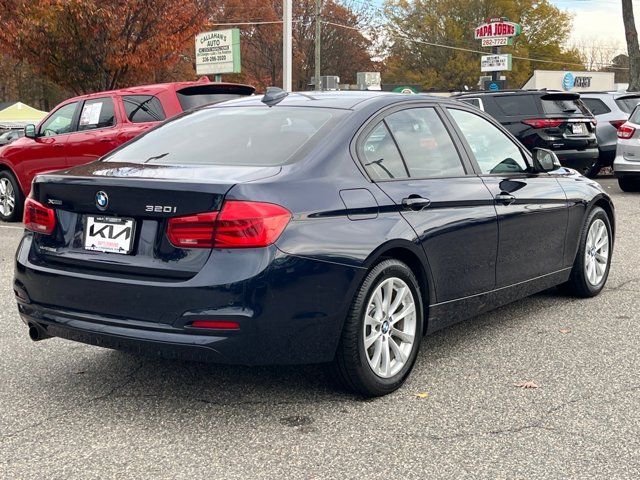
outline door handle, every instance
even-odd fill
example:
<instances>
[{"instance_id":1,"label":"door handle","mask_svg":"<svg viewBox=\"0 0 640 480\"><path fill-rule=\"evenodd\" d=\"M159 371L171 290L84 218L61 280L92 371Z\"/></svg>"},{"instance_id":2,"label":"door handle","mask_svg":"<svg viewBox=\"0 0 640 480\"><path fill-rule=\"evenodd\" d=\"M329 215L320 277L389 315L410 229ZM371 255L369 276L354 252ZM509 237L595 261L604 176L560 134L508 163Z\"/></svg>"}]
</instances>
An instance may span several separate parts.
<instances>
[{"instance_id":1,"label":"door handle","mask_svg":"<svg viewBox=\"0 0 640 480\"><path fill-rule=\"evenodd\" d=\"M402 205L406 208L411 210L418 211L428 207L431 203L429 199L418 196L412 196L402 199Z\"/></svg>"},{"instance_id":2,"label":"door handle","mask_svg":"<svg viewBox=\"0 0 640 480\"><path fill-rule=\"evenodd\" d=\"M54 143L53 146L55 148L62 148L63 146L63 144L58 143Z\"/></svg>"},{"instance_id":3,"label":"door handle","mask_svg":"<svg viewBox=\"0 0 640 480\"><path fill-rule=\"evenodd\" d=\"M512 195L507 193L501 193L497 195L496 194L495 199L496 201L505 205L509 205L515 202L516 198Z\"/></svg>"}]
</instances>

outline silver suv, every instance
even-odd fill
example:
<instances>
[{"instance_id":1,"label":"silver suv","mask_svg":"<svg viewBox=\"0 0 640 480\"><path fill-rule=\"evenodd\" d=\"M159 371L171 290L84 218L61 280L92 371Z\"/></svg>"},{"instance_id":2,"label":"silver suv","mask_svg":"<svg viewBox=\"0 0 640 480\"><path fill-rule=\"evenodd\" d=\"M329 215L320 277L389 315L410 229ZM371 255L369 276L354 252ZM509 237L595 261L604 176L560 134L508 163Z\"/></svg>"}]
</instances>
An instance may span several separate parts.
<instances>
[{"instance_id":1,"label":"silver suv","mask_svg":"<svg viewBox=\"0 0 640 480\"><path fill-rule=\"evenodd\" d=\"M619 186L624 191L640 191L640 106L637 106L633 111L627 122L620 126L617 132L617 153L613 165L615 174L618 179Z\"/></svg>"},{"instance_id":2,"label":"silver suv","mask_svg":"<svg viewBox=\"0 0 640 480\"><path fill-rule=\"evenodd\" d=\"M636 105L640 103L640 93L622 92L581 92L580 96L582 100L597 119L596 134L600 154L598 164L593 166L594 172L589 176L595 176L599 170L603 167L611 166L613 161L616 156L617 134L617 129L625 122Z\"/></svg>"}]
</instances>

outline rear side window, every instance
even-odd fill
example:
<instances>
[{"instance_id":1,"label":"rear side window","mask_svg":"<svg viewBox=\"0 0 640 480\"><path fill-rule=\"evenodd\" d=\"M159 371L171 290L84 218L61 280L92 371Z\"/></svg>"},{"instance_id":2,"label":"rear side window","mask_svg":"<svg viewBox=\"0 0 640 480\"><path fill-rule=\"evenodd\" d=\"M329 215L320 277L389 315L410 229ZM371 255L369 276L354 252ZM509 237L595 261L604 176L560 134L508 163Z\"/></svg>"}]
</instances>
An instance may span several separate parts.
<instances>
[{"instance_id":1,"label":"rear side window","mask_svg":"<svg viewBox=\"0 0 640 480\"><path fill-rule=\"evenodd\" d=\"M535 115L539 113L534 96L532 95L507 95L505 96L495 96L494 100L502 112L506 116Z\"/></svg>"},{"instance_id":2,"label":"rear side window","mask_svg":"<svg viewBox=\"0 0 640 480\"><path fill-rule=\"evenodd\" d=\"M110 127L115 125L115 117L114 104L112 98L108 97L86 100L82 108L78 125L78 131L84 131L94 129L105 128Z\"/></svg>"},{"instance_id":3,"label":"rear side window","mask_svg":"<svg viewBox=\"0 0 640 480\"><path fill-rule=\"evenodd\" d=\"M414 108L390 114L385 120L395 139L408 169L411 177L422 178L448 176L461 176L465 174L459 155L448 132L434 108Z\"/></svg>"},{"instance_id":4,"label":"rear side window","mask_svg":"<svg viewBox=\"0 0 640 480\"><path fill-rule=\"evenodd\" d=\"M483 107L482 102L479 98L461 98L460 101L471 105L483 111Z\"/></svg>"},{"instance_id":5,"label":"rear side window","mask_svg":"<svg viewBox=\"0 0 640 480\"><path fill-rule=\"evenodd\" d=\"M106 157L104 161L180 165L276 166L292 163L301 157L298 153L317 144L347 112L343 110L307 107L231 107L207 108L188 112L140 136L130 144Z\"/></svg>"},{"instance_id":6,"label":"rear side window","mask_svg":"<svg viewBox=\"0 0 640 480\"><path fill-rule=\"evenodd\" d=\"M591 116L591 113L582 101L576 95L566 94L549 94L541 97L543 111L548 114L563 115L571 115L573 114L583 116L581 115Z\"/></svg>"},{"instance_id":7,"label":"rear side window","mask_svg":"<svg viewBox=\"0 0 640 480\"><path fill-rule=\"evenodd\" d=\"M582 98L583 103L586 105L593 115L600 115L612 112L609 108L602 100L594 98Z\"/></svg>"},{"instance_id":8,"label":"rear side window","mask_svg":"<svg viewBox=\"0 0 640 480\"><path fill-rule=\"evenodd\" d=\"M624 97L616 99L615 100L616 103L623 112L628 113L632 112L636 106L640 103L640 96L627 96L629 97Z\"/></svg>"},{"instance_id":9,"label":"rear side window","mask_svg":"<svg viewBox=\"0 0 640 480\"><path fill-rule=\"evenodd\" d=\"M384 122L380 122L367 136L362 145L362 149L364 156L364 167L372 180L386 180L407 178L409 176L394 140Z\"/></svg>"},{"instance_id":10,"label":"rear side window","mask_svg":"<svg viewBox=\"0 0 640 480\"><path fill-rule=\"evenodd\" d=\"M128 95L122 97L122 99L127 117L130 122L135 123L156 122L164 120L166 116L161 103L157 97L148 95Z\"/></svg>"}]
</instances>

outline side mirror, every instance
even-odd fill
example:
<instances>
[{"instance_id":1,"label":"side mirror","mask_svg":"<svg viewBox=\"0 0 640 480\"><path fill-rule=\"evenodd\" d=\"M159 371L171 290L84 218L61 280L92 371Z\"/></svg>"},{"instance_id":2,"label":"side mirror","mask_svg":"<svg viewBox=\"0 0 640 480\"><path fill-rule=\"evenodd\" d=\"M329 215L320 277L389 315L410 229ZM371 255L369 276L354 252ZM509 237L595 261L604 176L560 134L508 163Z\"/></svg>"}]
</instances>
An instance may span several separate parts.
<instances>
[{"instance_id":1,"label":"side mirror","mask_svg":"<svg viewBox=\"0 0 640 480\"><path fill-rule=\"evenodd\" d=\"M534 151L534 164L536 171L545 172L549 172L561 167L560 161L554 152L544 149L540 148L536 148Z\"/></svg>"},{"instance_id":2,"label":"side mirror","mask_svg":"<svg viewBox=\"0 0 640 480\"><path fill-rule=\"evenodd\" d=\"M32 124L29 124L24 127L24 133L25 137L34 139L37 135L36 130L36 126Z\"/></svg>"}]
</instances>

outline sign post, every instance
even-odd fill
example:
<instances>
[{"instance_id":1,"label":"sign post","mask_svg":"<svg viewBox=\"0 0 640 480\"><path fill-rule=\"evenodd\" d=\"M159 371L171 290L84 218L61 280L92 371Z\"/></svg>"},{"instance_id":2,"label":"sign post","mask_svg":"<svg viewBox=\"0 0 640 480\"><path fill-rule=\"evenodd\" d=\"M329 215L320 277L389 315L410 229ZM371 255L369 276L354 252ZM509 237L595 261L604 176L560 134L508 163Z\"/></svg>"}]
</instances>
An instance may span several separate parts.
<instances>
[{"instance_id":1,"label":"sign post","mask_svg":"<svg viewBox=\"0 0 640 480\"><path fill-rule=\"evenodd\" d=\"M201 33L196 36L195 41L195 48L196 70L197 75L215 75L219 80L219 75L225 73L240 73L241 69L240 42L240 34L239 29L219 30Z\"/></svg>"},{"instance_id":2,"label":"sign post","mask_svg":"<svg viewBox=\"0 0 640 480\"><path fill-rule=\"evenodd\" d=\"M521 33L521 27L518 23L510 22L507 18L501 17L499 18L492 18L475 28L475 40L481 40L482 47L491 47L493 55L483 56L481 62L481 72L492 72L492 82L499 82L500 71L507 70L511 70L512 65L511 55L500 55L500 46L513 45L513 39Z\"/></svg>"}]
</instances>

